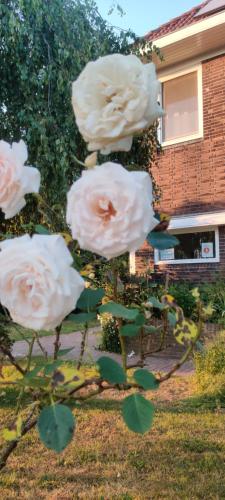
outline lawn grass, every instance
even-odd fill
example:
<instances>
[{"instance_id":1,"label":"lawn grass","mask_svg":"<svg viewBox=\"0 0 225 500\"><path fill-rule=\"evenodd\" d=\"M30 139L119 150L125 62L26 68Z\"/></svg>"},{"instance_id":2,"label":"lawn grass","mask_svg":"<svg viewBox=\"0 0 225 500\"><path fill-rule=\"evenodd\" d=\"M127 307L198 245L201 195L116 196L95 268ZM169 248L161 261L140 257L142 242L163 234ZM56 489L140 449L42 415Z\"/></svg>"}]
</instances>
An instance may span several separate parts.
<instances>
[{"instance_id":1,"label":"lawn grass","mask_svg":"<svg viewBox=\"0 0 225 500\"><path fill-rule=\"evenodd\" d=\"M8 328L8 332L10 337L13 341L18 341L27 339L31 339L33 336L33 331L22 327L18 325L13 325L13 324ZM83 330L84 328L84 324L82 323L77 323L70 321L65 321L62 326L62 331L61 329L62 334L67 334ZM42 330L38 332L39 337L55 335L55 332L51 331L48 331ZM89 327L94 327L99 325L99 323L96 319L96 321L92 321L89 323Z\"/></svg>"},{"instance_id":2,"label":"lawn grass","mask_svg":"<svg viewBox=\"0 0 225 500\"><path fill-rule=\"evenodd\" d=\"M162 499L171 500L210 499L219 500L225 497L225 415L224 411L225 403L224 398L202 396L193 393L193 384L190 376L172 378L154 393L156 413L152 430L143 436L131 433L125 426L120 415L121 399L125 396L112 391L105 396L85 403L84 407L75 409L77 424L75 436L69 447L62 454L57 455L47 449L39 442L36 430L32 431L19 445L15 454L10 457L7 467L3 470L0 479L1 499L46 499L50 500L91 499L101 500L116 499L125 500ZM11 418L15 399L15 390L9 388L0 399L0 425ZM152 393L147 394L152 398Z\"/></svg>"}]
</instances>

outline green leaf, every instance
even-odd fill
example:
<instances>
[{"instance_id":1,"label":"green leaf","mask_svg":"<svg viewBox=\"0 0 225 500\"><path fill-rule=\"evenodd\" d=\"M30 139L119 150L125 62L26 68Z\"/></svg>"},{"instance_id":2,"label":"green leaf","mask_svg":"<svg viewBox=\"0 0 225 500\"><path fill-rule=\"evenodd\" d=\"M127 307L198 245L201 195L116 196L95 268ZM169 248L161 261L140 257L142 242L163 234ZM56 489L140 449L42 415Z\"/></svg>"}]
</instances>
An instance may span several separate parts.
<instances>
[{"instance_id":1,"label":"green leaf","mask_svg":"<svg viewBox=\"0 0 225 500\"><path fill-rule=\"evenodd\" d=\"M44 373L45 375L49 375L53 373L59 366L63 364L63 361L61 360L55 360L54 362L47 364L44 370Z\"/></svg>"},{"instance_id":2,"label":"green leaf","mask_svg":"<svg viewBox=\"0 0 225 500\"><path fill-rule=\"evenodd\" d=\"M167 316L168 318L169 325L173 328L175 327L177 322L177 318L176 313L170 312L169 311Z\"/></svg>"},{"instance_id":3,"label":"green leaf","mask_svg":"<svg viewBox=\"0 0 225 500\"><path fill-rule=\"evenodd\" d=\"M134 372L133 376L137 383L145 390L154 390L158 388L159 387L159 383L155 376L152 373L145 369L139 369Z\"/></svg>"},{"instance_id":4,"label":"green leaf","mask_svg":"<svg viewBox=\"0 0 225 500\"><path fill-rule=\"evenodd\" d=\"M125 336L132 337L137 336L140 330L140 326L135 324L127 324L122 326L119 331L121 336Z\"/></svg>"},{"instance_id":5,"label":"green leaf","mask_svg":"<svg viewBox=\"0 0 225 500\"><path fill-rule=\"evenodd\" d=\"M24 379L28 381L33 378L35 378L38 374L44 367L47 364L40 364L42 365L37 365L24 376L23 381Z\"/></svg>"},{"instance_id":6,"label":"green leaf","mask_svg":"<svg viewBox=\"0 0 225 500\"><path fill-rule=\"evenodd\" d=\"M57 404L46 407L42 410L38 419L38 429L41 441L45 444L46 447L54 450L59 453L59 452L63 451L72 439L75 427L75 420L73 415L71 411L66 405Z\"/></svg>"},{"instance_id":7,"label":"green leaf","mask_svg":"<svg viewBox=\"0 0 225 500\"><path fill-rule=\"evenodd\" d=\"M103 297L104 297L105 293L104 289L100 288L95 290L94 289L86 288L82 293L77 303L77 308L82 310L89 311L95 307Z\"/></svg>"},{"instance_id":8,"label":"green leaf","mask_svg":"<svg viewBox=\"0 0 225 500\"><path fill-rule=\"evenodd\" d=\"M154 411L154 407L152 403L144 398L141 394L137 393L131 395L124 399L122 406L122 410L123 418L128 428L134 432L143 434L149 430L151 426L153 421Z\"/></svg>"},{"instance_id":9,"label":"green leaf","mask_svg":"<svg viewBox=\"0 0 225 500\"><path fill-rule=\"evenodd\" d=\"M112 314L112 316L129 320L131 321L136 319L139 313L139 309L129 309L120 304L118 304L114 302L109 302L99 307L99 312L102 313L108 313Z\"/></svg>"},{"instance_id":10,"label":"green leaf","mask_svg":"<svg viewBox=\"0 0 225 500\"><path fill-rule=\"evenodd\" d=\"M135 324L141 326L143 326L145 324L146 320L145 315L141 313L139 313L135 320Z\"/></svg>"},{"instance_id":11,"label":"green leaf","mask_svg":"<svg viewBox=\"0 0 225 500\"><path fill-rule=\"evenodd\" d=\"M36 233L44 235L44 234L49 235L51 234L49 230L44 226L39 224L35 225L35 229L34 227Z\"/></svg>"},{"instance_id":12,"label":"green leaf","mask_svg":"<svg viewBox=\"0 0 225 500\"><path fill-rule=\"evenodd\" d=\"M161 250L172 248L178 245L179 245L179 241L175 236L170 234L171 233L163 232L151 231L147 237L147 240L150 245L155 248Z\"/></svg>"},{"instance_id":13,"label":"green leaf","mask_svg":"<svg viewBox=\"0 0 225 500\"><path fill-rule=\"evenodd\" d=\"M69 321L75 322L80 324L83 323L87 323L91 321L96 319L96 312L89 312L85 313L72 314L66 319Z\"/></svg>"},{"instance_id":14,"label":"green leaf","mask_svg":"<svg viewBox=\"0 0 225 500\"><path fill-rule=\"evenodd\" d=\"M157 298L153 296L154 297L149 297L147 303L153 305L151 306L160 310L164 310L165 309L165 305L160 302Z\"/></svg>"},{"instance_id":15,"label":"green leaf","mask_svg":"<svg viewBox=\"0 0 225 500\"><path fill-rule=\"evenodd\" d=\"M72 347L59 350L57 354L59 358L60 357L63 356L72 351L72 349L73 351L75 347L74 346Z\"/></svg>"},{"instance_id":16,"label":"green leaf","mask_svg":"<svg viewBox=\"0 0 225 500\"><path fill-rule=\"evenodd\" d=\"M41 377L36 376L38 377L27 378L26 375L23 379L19 379L17 383L22 386L34 388L43 388L49 385L49 381L47 378Z\"/></svg>"},{"instance_id":17,"label":"green leaf","mask_svg":"<svg viewBox=\"0 0 225 500\"><path fill-rule=\"evenodd\" d=\"M100 377L107 381L114 384L121 384L126 383L126 375L121 365L120 366L117 362L110 358L105 356L98 359L97 363L99 366Z\"/></svg>"}]
</instances>

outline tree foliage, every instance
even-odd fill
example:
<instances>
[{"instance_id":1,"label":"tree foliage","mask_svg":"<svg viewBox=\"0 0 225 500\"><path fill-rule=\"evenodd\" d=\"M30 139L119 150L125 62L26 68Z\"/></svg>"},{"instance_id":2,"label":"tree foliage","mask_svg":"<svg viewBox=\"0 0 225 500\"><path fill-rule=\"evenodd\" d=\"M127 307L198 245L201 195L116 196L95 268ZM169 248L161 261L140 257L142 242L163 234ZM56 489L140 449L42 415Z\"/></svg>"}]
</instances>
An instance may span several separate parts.
<instances>
[{"instance_id":1,"label":"tree foliage","mask_svg":"<svg viewBox=\"0 0 225 500\"><path fill-rule=\"evenodd\" d=\"M84 160L86 153L86 146L77 129L71 104L71 85L88 61L93 60L100 56L116 52L129 52L129 33L122 33L117 35L100 16L95 3L91 0L2 0L0 7L0 72L1 76L0 95L0 138L9 141L24 139L28 146L30 164L37 165L41 172L43 194L53 203L63 202L68 186L80 173L80 167L74 162L74 155Z\"/></svg>"}]
</instances>

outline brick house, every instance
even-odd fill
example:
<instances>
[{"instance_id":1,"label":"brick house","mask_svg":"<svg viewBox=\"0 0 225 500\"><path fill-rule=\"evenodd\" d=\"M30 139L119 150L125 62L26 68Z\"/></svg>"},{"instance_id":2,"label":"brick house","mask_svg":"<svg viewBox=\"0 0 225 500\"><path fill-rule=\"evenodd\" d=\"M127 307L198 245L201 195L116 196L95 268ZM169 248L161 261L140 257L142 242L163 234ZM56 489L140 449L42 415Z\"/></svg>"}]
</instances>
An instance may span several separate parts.
<instances>
[{"instance_id":1,"label":"brick house","mask_svg":"<svg viewBox=\"0 0 225 500\"><path fill-rule=\"evenodd\" d=\"M171 214L169 231L176 235L180 242L176 248L165 251L154 251L147 243L130 259L131 271L139 273L150 267L162 272L167 271L176 279L183 279L198 282L213 280L219 275L225 278L225 0L208 0L182 15L172 20L146 35L147 39L153 41L160 49L164 56L164 62L155 61L161 83L161 97L163 106L166 113L159 126L159 132L163 152L159 156L153 167L153 175L161 190L160 211Z\"/></svg>"}]
</instances>

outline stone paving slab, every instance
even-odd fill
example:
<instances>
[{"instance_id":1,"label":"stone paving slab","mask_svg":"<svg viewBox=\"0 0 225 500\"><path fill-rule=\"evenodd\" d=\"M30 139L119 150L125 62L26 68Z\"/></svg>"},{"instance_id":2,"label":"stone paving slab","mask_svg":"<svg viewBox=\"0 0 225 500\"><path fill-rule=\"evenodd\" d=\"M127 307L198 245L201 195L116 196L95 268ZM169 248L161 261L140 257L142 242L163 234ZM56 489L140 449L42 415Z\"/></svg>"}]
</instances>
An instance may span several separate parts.
<instances>
[{"instance_id":1,"label":"stone paving slab","mask_svg":"<svg viewBox=\"0 0 225 500\"><path fill-rule=\"evenodd\" d=\"M100 336L99 327L91 328L88 334L88 346L85 351L84 357L84 361L88 363L96 362L100 357L105 355L121 363L121 356L118 354L101 351L97 348L100 342ZM146 366L151 370L155 372L159 371L162 372L166 372L170 370L174 364L176 364L178 360L177 356L167 355L165 351L162 355L154 355L146 359ZM65 355L63 359L73 360L79 357L82 334L78 331L73 333L61 335L60 340L61 344L60 349L73 348L70 352ZM26 341L18 341L14 343L12 352L15 357L25 357L28 351L28 345ZM50 355L52 355L54 351L54 336L40 337L40 342L46 352ZM194 370L192 360L188 360L178 371L179 375L192 373ZM36 341L35 340L33 351L33 356L38 356L43 354ZM128 352L128 364L133 364L138 358L135 354L131 356Z\"/></svg>"}]
</instances>

